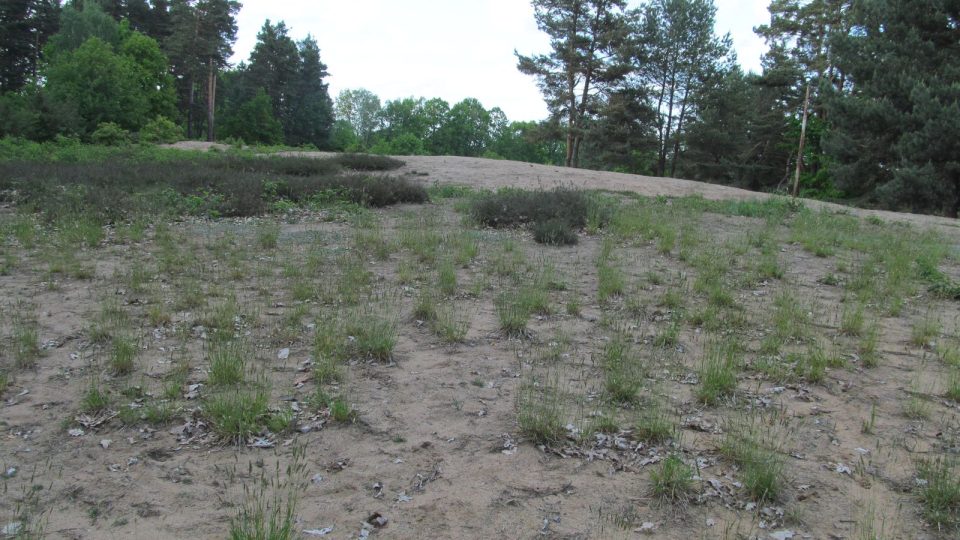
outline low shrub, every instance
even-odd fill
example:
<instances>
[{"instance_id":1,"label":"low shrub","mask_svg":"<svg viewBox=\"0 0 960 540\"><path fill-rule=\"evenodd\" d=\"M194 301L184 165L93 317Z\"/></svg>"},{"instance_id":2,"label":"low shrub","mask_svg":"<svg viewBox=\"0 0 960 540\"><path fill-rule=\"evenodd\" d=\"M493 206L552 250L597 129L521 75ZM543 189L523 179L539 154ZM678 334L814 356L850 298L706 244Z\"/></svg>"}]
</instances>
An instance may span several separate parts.
<instances>
[{"instance_id":1,"label":"low shrub","mask_svg":"<svg viewBox=\"0 0 960 540\"><path fill-rule=\"evenodd\" d=\"M578 241L578 237L575 230L573 230L567 221L559 218L552 218L547 220L535 222L532 227L534 239L537 243L552 245L575 245Z\"/></svg>"},{"instance_id":2,"label":"low shrub","mask_svg":"<svg viewBox=\"0 0 960 540\"><path fill-rule=\"evenodd\" d=\"M475 220L482 225L498 228L512 227L537 222L544 222L554 219L564 220L573 228L581 228L585 225L589 207L587 198L582 191L569 188L558 188L548 191L529 191L510 188L499 190L495 193L475 199L471 211Z\"/></svg>"},{"instance_id":3,"label":"low shrub","mask_svg":"<svg viewBox=\"0 0 960 540\"><path fill-rule=\"evenodd\" d=\"M425 188L404 178L343 174L335 161L304 158L267 158L227 156L185 156L167 161L124 159L72 162L0 161L0 191L10 190L16 203L27 210L41 213L51 222L82 214L90 216L106 224L146 214L181 214L218 216L252 216L266 213L279 201L300 204L310 203L314 196L334 194L343 201L364 206L379 207L402 203L422 203L430 200Z\"/></svg>"},{"instance_id":4,"label":"low shrub","mask_svg":"<svg viewBox=\"0 0 960 540\"><path fill-rule=\"evenodd\" d=\"M502 228L530 225L535 239L539 243L554 245L571 245L577 242L576 230L583 228L586 224L591 205L583 191L567 188L558 188L548 191L528 191L510 188L500 190L495 193L475 198L472 203L471 212L472 216L479 224L491 227Z\"/></svg>"},{"instance_id":5,"label":"low shrub","mask_svg":"<svg viewBox=\"0 0 960 540\"><path fill-rule=\"evenodd\" d=\"M347 169L358 171L364 171L368 172L396 170L405 165L404 161L389 157L380 155L362 154L354 154L349 153L339 155L331 159L331 161Z\"/></svg>"},{"instance_id":6,"label":"low shrub","mask_svg":"<svg viewBox=\"0 0 960 540\"><path fill-rule=\"evenodd\" d=\"M184 139L183 129L172 121L162 116L158 116L141 128L139 135L140 142L145 143L173 143Z\"/></svg>"},{"instance_id":7,"label":"low shrub","mask_svg":"<svg viewBox=\"0 0 960 540\"><path fill-rule=\"evenodd\" d=\"M113 122L104 122L99 124L95 131L91 135L91 141L95 144L109 146L121 146L127 144L132 140L129 132Z\"/></svg>"}]
</instances>

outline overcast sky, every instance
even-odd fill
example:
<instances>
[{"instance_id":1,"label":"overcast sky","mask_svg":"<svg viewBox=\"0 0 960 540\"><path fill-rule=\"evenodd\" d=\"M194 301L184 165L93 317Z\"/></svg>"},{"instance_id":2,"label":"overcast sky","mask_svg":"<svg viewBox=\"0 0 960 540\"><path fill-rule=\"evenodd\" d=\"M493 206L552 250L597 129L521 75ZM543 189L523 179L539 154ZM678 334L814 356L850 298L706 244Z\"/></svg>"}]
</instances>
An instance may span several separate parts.
<instances>
[{"instance_id":1,"label":"overcast sky","mask_svg":"<svg viewBox=\"0 0 960 540\"><path fill-rule=\"evenodd\" d=\"M545 35L537 30L530 3L526 0L245 0L238 16L238 39L234 47L233 63L248 59L264 20L285 21L294 40L312 34L319 44L322 60L328 67L331 98L344 89L366 88L379 96L382 101L405 97L440 97L453 104L467 97L476 97L486 108L501 107L511 120L541 120L548 114L534 79L517 72L514 50L527 54L548 52L549 43ZM716 34L731 33L740 63L744 70L759 71L764 44L752 32L753 27L768 21L767 0L715 0L718 8Z\"/></svg>"}]
</instances>

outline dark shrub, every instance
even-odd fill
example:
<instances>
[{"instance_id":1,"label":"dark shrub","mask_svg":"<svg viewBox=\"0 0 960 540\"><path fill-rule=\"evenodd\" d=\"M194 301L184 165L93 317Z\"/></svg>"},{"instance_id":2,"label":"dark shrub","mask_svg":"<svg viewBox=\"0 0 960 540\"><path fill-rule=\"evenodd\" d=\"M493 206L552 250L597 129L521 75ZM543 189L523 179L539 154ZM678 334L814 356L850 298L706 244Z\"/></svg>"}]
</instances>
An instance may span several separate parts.
<instances>
[{"instance_id":1,"label":"dark shrub","mask_svg":"<svg viewBox=\"0 0 960 540\"><path fill-rule=\"evenodd\" d=\"M558 218L552 218L542 221L538 221L533 224L532 230L535 241L542 244L555 245L575 245L578 241L578 237L575 230L566 220Z\"/></svg>"},{"instance_id":2,"label":"dark shrub","mask_svg":"<svg viewBox=\"0 0 960 540\"><path fill-rule=\"evenodd\" d=\"M536 222L544 222L554 219L563 219L572 228L582 228L585 224L588 211L588 199L582 191L568 188L557 188L550 191L527 191L515 189L504 189L492 194L476 199L472 208L473 217L481 224L492 227L509 227Z\"/></svg>"},{"instance_id":3,"label":"dark shrub","mask_svg":"<svg viewBox=\"0 0 960 540\"><path fill-rule=\"evenodd\" d=\"M306 177L310 176L338 174L341 170L341 166L333 158L321 159L306 157L285 157L271 156L269 157L231 157L216 161L218 165L234 170L281 175Z\"/></svg>"},{"instance_id":4,"label":"dark shrub","mask_svg":"<svg viewBox=\"0 0 960 540\"><path fill-rule=\"evenodd\" d=\"M406 179L383 176L370 177L339 173L340 166L330 161L307 158L240 158L228 156L206 156L157 161L136 161L128 159L74 162L0 161L0 192L4 192L23 208L40 213L52 222L65 215L86 214L105 223L126 219L142 213L178 213L215 216L249 216L263 213L276 201L304 202L319 192L334 193L348 201L378 207L401 203L421 203L429 200L425 188Z\"/></svg>"},{"instance_id":5,"label":"dark shrub","mask_svg":"<svg viewBox=\"0 0 960 540\"><path fill-rule=\"evenodd\" d=\"M397 169L403 166L405 162L390 157L377 155L363 154L342 154L330 159L345 168L357 171L388 171Z\"/></svg>"}]
</instances>

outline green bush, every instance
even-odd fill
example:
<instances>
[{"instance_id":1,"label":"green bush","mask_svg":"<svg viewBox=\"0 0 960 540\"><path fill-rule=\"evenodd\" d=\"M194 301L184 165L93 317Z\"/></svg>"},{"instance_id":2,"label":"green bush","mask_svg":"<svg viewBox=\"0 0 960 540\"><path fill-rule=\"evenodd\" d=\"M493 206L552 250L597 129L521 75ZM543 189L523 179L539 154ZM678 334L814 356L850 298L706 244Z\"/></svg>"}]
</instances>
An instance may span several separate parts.
<instances>
[{"instance_id":1,"label":"green bush","mask_svg":"<svg viewBox=\"0 0 960 540\"><path fill-rule=\"evenodd\" d=\"M91 135L91 141L95 144L107 146L122 146L130 143L131 139L130 133L115 123L111 122L103 122L98 125L96 129Z\"/></svg>"},{"instance_id":2,"label":"green bush","mask_svg":"<svg viewBox=\"0 0 960 540\"><path fill-rule=\"evenodd\" d=\"M172 121L162 116L158 116L140 129L140 142L151 143L173 143L184 139L183 129Z\"/></svg>"}]
</instances>

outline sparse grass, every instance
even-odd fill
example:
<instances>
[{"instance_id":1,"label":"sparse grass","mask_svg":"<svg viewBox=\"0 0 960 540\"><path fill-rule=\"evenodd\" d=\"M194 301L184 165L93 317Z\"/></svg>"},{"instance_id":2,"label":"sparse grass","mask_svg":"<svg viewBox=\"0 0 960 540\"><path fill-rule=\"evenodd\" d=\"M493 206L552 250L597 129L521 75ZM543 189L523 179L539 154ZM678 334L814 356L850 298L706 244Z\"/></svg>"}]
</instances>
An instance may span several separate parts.
<instances>
[{"instance_id":1,"label":"sparse grass","mask_svg":"<svg viewBox=\"0 0 960 540\"><path fill-rule=\"evenodd\" d=\"M349 341L349 351L353 356L383 362L389 362L392 358L398 335L398 322L396 318L385 305L376 302L391 302L384 299L372 299L373 304L362 306L349 312L342 322L342 335L346 336Z\"/></svg>"},{"instance_id":2,"label":"sparse grass","mask_svg":"<svg viewBox=\"0 0 960 540\"><path fill-rule=\"evenodd\" d=\"M264 425L268 415L267 394L263 389L246 390L240 389L234 389L212 395L203 401L203 411L211 426L218 436L225 440L238 444L243 443L250 434L258 433Z\"/></svg>"},{"instance_id":3,"label":"sparse grass","mask_svg":"<svg viewBox=\"0 0 960 540\"><path fill-rule=\"evenodd\" d=\"M39 333L36 319L31 315L27 313L30 308L21 303L17 307L12 319L13 354L16 367L20 369L31 369L35 367L40 355Z\"/></svg>"},{"instance_id":4,"label":"sparse grass","mask_svg":"<svg viewBox=\"0 0 960 540\"><path fill-rule=\"evenodd\" d=\"M921 460L917 466L917 476L922 481L919 487L919 496L923 505L925 517L940 529L947 531L954 531L960 528L960 473L955 460L948 456L941 456L930 459Z\"/></svg>"},{"instance_id":5,"label":"sparse grass","mask_svg":"<svg viewBox=\"0 0 960 540\"><path fill-rule=\"evenodd\" d=\"M603 348L600 364L604 372L605 391L611 400L622 403L629 403L636 400L646 374L642 364L634 348L625 334L617 332Z\"/></svg>"},{"instance_id":6,"label":"sparse grass","mask_svg":"<svg viewBox=\"0 0 960 540\"><path fill-rule=\"evenodd\" d=\"M414 307L413 314L414 319L425 322L431 322L437 320L437 300L432 288L423 288L420 292Z\"/></svg>"},{"instance_id":7,"label":"sparse grass","mask_svg":"<svg viewBox=\"0 0 960 540\"><path fill-rule=\"evenodd\" d=\"M671 347L676 346L679 342L679 337L681 329L681 323L677 320L671 320L668 323L661 327L654 339L654 345L658 347Z\"/></svg>"},{"instance_id":8,"label":"sparse grass","mask_svg":"<svg viewBox=\"0 0 960 540\"><path fill-rule=\"evenodd\" d=\"M339 423L351 423L356 419L357 413L343 397L336 397L329 402L330 417L335 421Z\"/></svg>"},{"instance_id":9,"label":"sparse grass","mask_svg":"<svg viewBox=\"0 0 960 540\"><path fill-rule=\"evenodd\" d=\"M166 401L152 401L143 408L143 420L152 426L159 427L169 424L173 419L177 409L170 403Z\"/></svg>"},{"instance_id":10,"label":"sparse grass","mask_svg":"<svg viewBox=\"0 0 960 540\"><path fill-rule=\"evenodd\" d=\"M860 303L853 305L845 301L841 315L840 328L840 333L849 336L861 336L864 331L864 306Z\"/></svg>"},{"instance_id":11,"label":"sparse grass","mask_svg":"<svg viewBox=\"0 0 960 540\"><path fill-rule=\"evenodd\" d=\"M765 428L756 426L742 426L727 433L721 447L721 452L736 463L740 469L740 478L748 495L755 500L761 502L776 501L782 495L784 488L784 464L782 456L773 448L769 448L766 442L774 439L772 434L760 435L757 431Z\"/></svg>"},{"instance_id":12,"label":"sparse grass","mask_svg":"<svg viewBox=\"0 0 960 540\"><path fill-rule=\"evenodd\" d=\"M433 330L443 343L450 344L455 344L464 342L470 327L470 316L462 306L452 303L441 307L437 310L436 317L432 325Z\"/></svg>"},{"instance_id":13,"label":"sparse grass","mask_svg":"<svg viewBox=\"0 0 960 540\"><path fill-rule=\"evenodd\" d=\"M924 420L930 418L931 409L931 405L927 398L926 394L920 384L919 377L911 383L909 391L909 397L903 406L904 415L908 418L915 420Z\"/></svg>"},{"instance_id":14,"label":"sparse grass","mask_svg":"<svg viewBox=\"0 0 960 540\"><path fill-rule=\"evenodd\" d=\"M954 401L960 403L960 369L954 368L951 371L948 377L946 390L945 393L945 397Z\"/></svg>"},{"instance_id":15,"label":"sparse grass","mask_svg":"<svg viewBox=\"0 0 960 540\"><path fill-rule=\"evenodd\" d=\"M690 466L685 464L679 455L672 454L661 462L660 466L652 471L650 475L653 495L657 497L675 503L686 500L692 492L694 472Z\"/></svg>"},{"instance_id":16,"label":"sparse grass","mask_svg":"<svg viewBox=\"0 0 960 540\"><path fill-rule=\"evenodd\" d=\"M270 250L277 248L280 231L280 224L273 222L264 222L257 226L255 238L257 246L261 248L261 249Z\"/></svg>"},{"instance_id":17,"label":"sparse grass","mask_svg":"<svg viewBox=\"0 0 960 540\"><path fill-rule=\"evenodd\" d=\"M457 290L457 278L456 269L452 260L444 259L439 264L437 270L437 286L441 294L447 296L451 296L455 294Z\"/></svg>"},{"instance_id":18,"label":"sparse grass","mask_svg":"<svg viewBox=\"0 0 960 540\"><path fill-rule=\"evenodd\" d=\"M639 407L633 424L633 435L639 440L649 444L656 444L664 442L673 437L675 432L675 428L669 417L664 412L659 403L654 402L644 404Z\"/></svg>"},{"instance_id":19,"label":"sparse grass","mask_svg":"<svg viewBox=\"0 0 960 540\"><path fill-rule=\"evenodd\" d=\"M397 246L388 235L379 222L365 223L358 223L355 219L353 237L353 243L355 248L359 251L367 254L380 261L386 261L395 250Z\"/></svg>"},{"instance_id":20,"label":"sparse grass","mask_svg":"<svg viewBox=\"0 0 960 540\"><path fill-rule=\"evenodd\" d=\"M910 341L913 346L924 348L934 348L936 339L940 334L942 327L940 321L929 314L917 321L915 321L911 329L911 337Z\"/></svg>"},{"instance_id":21,"label":"sparse grass","mask_svg":"<svg viewBox=\"0 0 960 540\"><path fill-rule=\"evenodd\" d=\"M81 398L80 409L83 413L92 414L104 411L110 406L111 401L108 391L96 380L92 380Z\"/></svg>"},{"instance_id":22,"label":"sparse grass","mask_svg":"<svg viewBox=\"0 0 960 540\"><path fill-rule=\"evenodd\" d=\"M109 369L111 373L116 376L123 376L131 374L134 370L135 366L135 361L139 348L138 343L129 337L119 336L114 336L112 340L109 355Z\"/></svg>"},{"instance_id":23,"label":"sparse grass","mask_svg":"<svg viewBox=\"0 0 960 540\"><path fill-rule=\"evenodd\" d=\"M244 500L237 510L237 515L230 521L229 534L230 540L291 540L297 537L296 529L297 511L300 495L306 488L305 446L295 446L292 454L292 458L285 470L285 476L281 477L280 465L278 461L273 475L267 480L265 469L261 469L260 477L254 479L252 489L248 484L244 485Z\"/></svg>"},{"instance_id":24,"label":"sparse grass","mask_svg":"<svg viewBox=\"0 0 960 540\"><path fill-rule=\"evenodd\" d=\"M879 363L880 357L878 348L879 336L879 327L876 322L868 327L861 339L858 346L858 353L863 367L868 368L876 367Z\"/></svg>"},{"instance_id":25,"label":"sparse grass","mask_svg":"<svg viewBox=\"0 0 960 540\"><path fill-rule=\"evenodd\" d=\"M809 308L797 298L793 291L785 289L774 298L774 309L773 318L774 330L779 338L784 339L802 340L810 334L811 314Z\"/></svg>"},{"instance_id":26,"label":"sparse grass","mask_svg":"<svg viewBox=\"0 0 960 540\"><path fill-rule=\"evenodd\" d=\"M598 302L604 303L615 297L621 296L625 290L625 279L622 271L618 268L606 262L599 264L597 269L598 283Z\"/></svg>"},{"instance_id":27,"label":"sparse grass","mask_svg":"<svg viewBox=\"0 0 960 540\"><path fill-rule=\"evenodd\" d=\"M861 429L861 433L869 435L874 433L875 425L876 425L877 411L876 402L871 405L870 417L867 419L862 421Z\"/></svg>"},{"instance_id":28,"label":"sparse grass","mask_svg":"<svg viewBox=\"0 0 960 540\"><path fill-rule=\"evenodd\" d=\"M739 352L735 346L729 341L714 341L707 345L699 371L700 385L697 391L697 400L709 405L714 405L724 398L733 394L737 386L737 372L739 364L737 356Z\"/></svg>"},{"instance_id":29,"label":"sparse grass","mask_svg":"<svg viewBox=\"0 0 960 540\"><path fill-rule=\"evenodd\" d=\"M659 306L675 311L681 310L684 306L685 303L682 291L672 287L665 290L658 303Z\"/></svg>"},{"instance_id":30,"label":"sparse grass","mask_svg":"<svg viewBox=\"0 0 960 540\"><path fill-rule=\"evenodd\" d=\"M521 301L514 294L504 293L497 297L495 304L500 330L509 337L522 337L526 335L527 331L527 325L530 314L529 308L525 303Z\"/></svg>"},{"instance_id":31,"label":"sparse grass","mask_svg":"<svg viewBox=\"0 0 960 540\"><path fill-rule=\"evenodd\" d=\"M521 383L517 396L517 420L521 433L530 439L533 443L547 445L561 441L565 435L564 419L566 410L559 383L555 378L548 375L546 380L539 384L532 380L527 380Z\"/></svg>"},{"instance_id":32,"label":"sparse grass","mask_svg":"<svg viewBox=\"0 0 960 540\"><path fill-rule=\"evenodd\" d=\"M227 387L239 385L244 381L246 372L247 358L252 354L243 343L236 341L219 340L211 343L207 352L207 357L209 365L208 377L207 381L209 385L220 387Z\"/></svg>"}]
</instances>

